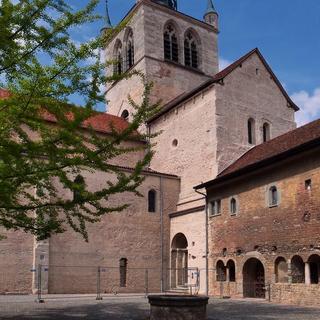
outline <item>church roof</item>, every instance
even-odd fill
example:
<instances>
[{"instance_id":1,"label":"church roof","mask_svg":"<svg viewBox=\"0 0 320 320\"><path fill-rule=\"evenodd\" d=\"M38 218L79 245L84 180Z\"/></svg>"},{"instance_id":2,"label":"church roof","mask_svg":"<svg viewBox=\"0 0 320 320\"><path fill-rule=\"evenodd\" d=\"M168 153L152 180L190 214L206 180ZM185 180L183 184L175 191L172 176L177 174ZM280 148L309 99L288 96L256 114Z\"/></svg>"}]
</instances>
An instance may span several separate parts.
<instances>
[{"instance_id":1,"label":"church roof","mask_svg":"<svg viewBox=\"0 0 320 320\"><path fill-rule=\"evenodd\" d=\"M207 0L207 8L205 14L206 15L212 13L217 13L217 12L213 4L212 0Z\"/></svg>"},{"instance_id":2,"label":"church roof","mask_svg":"<svg viewBox=\"0 0 320 320\"><path fill-rule=\"evenodd\" d=\"M262 55L258 48L255 48L218 73L214 76L210 78L194 89L188 92L183 93L165 105L159 113L149 119L148 123L150 123L157 119L161 116L177 106L183 103L207 88L216 83L220 83L230 74L235 70L250 57L256 53L264 65L279 88L282 93L285 97L290 107L296 111L300 110L298 106L294 103L288 94L283 87L281 83L273 72L271 68L266 61Z\"/></svg>"},{"instance_id":3,"label":"church roof","mask_svg":"<svg viewBox=\"0 0 320 320\"><path fill-rule=\"evenodd\" d=\"M91 128L97 132L108 134L112 134L112 128L119 132L121 132L128 128L129 124L126 120L120 117L105 113L101 112L94 112L93 116L92 116L82 123L82 128ZM45 111L42 115L44 120L53 123L57 122L55 116ZM8 90L0 88L0 99L9 98L10 94ZM78 108L80 107L72 106L70 108ZM72 118L72 112L70 112L70 118ZM70 106L65 106L69 108Z\"/></svg>"},{"instance_id":4,"label":"church roof","mask_svg":"<svg viewBox=\"0 0 320 320\"><path fill-rule=\"evenodd\" d=\"M194 188L197 189L208 187L230 179L238 177L255 170L285 159L302 152L320 146L320 118L308 124L298 128L252 148L227 168L219 174L217 178Z\"/></svg>"}]
</instances>

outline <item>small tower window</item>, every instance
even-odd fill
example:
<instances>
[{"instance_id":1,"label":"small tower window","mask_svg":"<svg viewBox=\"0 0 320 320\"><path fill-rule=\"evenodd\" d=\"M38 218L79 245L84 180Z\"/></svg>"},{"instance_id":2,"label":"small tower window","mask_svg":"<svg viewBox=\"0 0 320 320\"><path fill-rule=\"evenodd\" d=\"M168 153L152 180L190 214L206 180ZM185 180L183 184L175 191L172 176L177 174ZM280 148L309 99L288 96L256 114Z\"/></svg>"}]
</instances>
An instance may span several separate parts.
<instances>
[{"instance_id":1,"label":"small tower window","mask_svg":"<svg viewBox=\"0 0 320 320\"><path fill-rule=\"evenodd\" d=\"M221 213L221 200L219 199L220 200L215 200L211 202L211 215L213 216L220 215Z\"/></svg>"},{"instance_id":2,"label":"small tower window","mask_svg":"<svg viewBox=\"0 0 320 320\"><path fill-rule=\"evenodd\" d=\"M268 123L264 123L263 126L263 142L266 142L270 140L270 125Z\"/></svg>"},{"instance_id":3,"label":"small tower window","mask_svg":"<svg viewBox=\"0 0 320 320\"><path fill-rule=\"evenodd\" d=\"M185 61L185 65L194 68L198 68L199 63L198 62L198 47L196 42L191 32L188 32L185 38L184 43L184 51Z\"/></svg>"},{"instance_id":4,"label":"small tower window","mask_svg":"<svg viewBox=\"0 0 320 320\"><path fill-rule=\"evenodd\" d=\"M127 259L125 258L121 258L119 262L119 266L120 280L120 287L126 287L127 283Z\"/></svg>"},{"instance_id":5,"label":"small tower window","mask_svg":"<svg viewBox=\"0 0 320 320\"><path fill-rule=\"evenodd\" d=\"M176 32L172 24L170 24L165 28L164 37L164 56L165 60L167 60L175 62L179 62L178 44L178 40L176 34Z\"/></svg>"},{"instance_id":6,"label":"small tower window","mask_svg":"<svg viewBox=\"0 0 320 320\"><path fill-rule=\"evenodd\" d=\"M247 125L248 127L248 143L251 144L255 144L255 123L254 119L250 118L248 121Z\"/></svg>"},{"instance_id":7,"label":"small tower window","mask_svg":"<svg viewBox=\"0 0 320 320\"><path fill-rule=\"evenodd\" d=\"M154 190L150 190L148 193L148 212L154 213L155 211L156 213L156 191Z\"/></svg>"},{"instance_id":8,"label":"small tower window","mask_svg":"<svg viewBox=\"0 0 320 320\"><path fill-rule=\"evenodd\" d=\"M313 180L309 179L305 181L305 189L309 191L311 191L312 187L312 181Z\"/></svg>"}]
</instances>

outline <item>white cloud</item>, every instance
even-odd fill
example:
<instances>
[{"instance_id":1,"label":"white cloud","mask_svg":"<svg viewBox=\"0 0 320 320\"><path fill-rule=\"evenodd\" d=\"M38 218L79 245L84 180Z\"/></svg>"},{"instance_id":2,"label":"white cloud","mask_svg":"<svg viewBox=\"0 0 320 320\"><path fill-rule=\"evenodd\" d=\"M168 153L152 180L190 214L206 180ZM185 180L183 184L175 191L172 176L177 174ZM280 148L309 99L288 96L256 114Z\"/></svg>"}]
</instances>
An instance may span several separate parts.
<instances>
[{"instance_id":1,"label":"white cloud","mask_svg":"<svg viewBox=\"0 0 320 320\"><path fill-rule=\"evenodd\" d=\"M220 71L224 69L232 63L232 62L226 59L222 58L220 58L219 61L219 69Z\"/></svg>"},{"instance_id":2,"label":"white cloud","mask_svg":"<svg viewBox=\"0 0 320 320\"><path fill-rule=\"evenodd\" d=\"M300 107L300 112L299 110L296 114L296 119L298 126L304 125L305 124L320 117L320 87L316 89L315 89L313 93L309 94L308 92L304 91L297 92L291 95L292 100Z\"/></svg>"}]
</instances>

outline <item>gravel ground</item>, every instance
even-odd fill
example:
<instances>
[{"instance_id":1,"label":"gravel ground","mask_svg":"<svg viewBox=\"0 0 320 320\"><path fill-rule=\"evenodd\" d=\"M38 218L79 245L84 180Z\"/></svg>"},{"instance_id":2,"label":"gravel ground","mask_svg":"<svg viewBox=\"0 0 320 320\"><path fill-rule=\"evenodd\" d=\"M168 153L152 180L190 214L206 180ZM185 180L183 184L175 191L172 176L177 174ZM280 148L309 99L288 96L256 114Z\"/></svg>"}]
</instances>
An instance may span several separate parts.
<instances>
[{"instance_id":1,"label":"gravel ground","mask_svg":"<svg viewBox=\"0 0 320 320\"><path fill-rule=\"evenodd\" d=\"M78 319L101 320L147 320L149 307L146 299L142 296L130 295L124 296L110 296L106 297L101 301L96 301L94 296L45 296L45 303L41 304L35 302L35 296L0 296L0 319L39 320L39 319L50 320L73 320ZM208 320L320 320L320 308L303 308L288 306L282 306L270 304L264 301L244 300L219 300L211 299L208 308Z\"/></svg>"}]
</instances>

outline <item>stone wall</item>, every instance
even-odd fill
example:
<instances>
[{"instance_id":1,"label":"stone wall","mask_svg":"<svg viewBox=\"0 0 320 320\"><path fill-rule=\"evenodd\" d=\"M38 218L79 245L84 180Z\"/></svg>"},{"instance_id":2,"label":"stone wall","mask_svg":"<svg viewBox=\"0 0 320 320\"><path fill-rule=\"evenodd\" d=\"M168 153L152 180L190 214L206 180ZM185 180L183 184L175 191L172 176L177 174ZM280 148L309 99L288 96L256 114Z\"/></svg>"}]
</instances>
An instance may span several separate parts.
<instances>
[{"instance_id":1,"label":"stone wall","mask_svg":"<svg viewBox=\"0 0 320 320\"><path fill-rule=\"evenodd\" d=\"M33 276L32 272L33 264L33 249L34 241L33 236L27 234L23 232L5 231L2 227L0 230L0 235L6 237L6 239L0 241L0 294L7 293L30 293L32 289L32 280Z\"/></svg>"},{"instance_id":2,"label":"stone wall","mask_svg":"<svg viewBox=\"0 0 320 320\"><path fill-rule=\"evenodd\" d=\"M216 110L217 150L217 165L220 172L232 163L253 146L263 142L262 128L264 123L268 123L271 129L270 136L271 139L292 130L296 128L294 117L295 112L292 108L288 107L288 102L264 65L257 54L253 54L236 69L223 80L223 85L216 85ZM248 121L251 117L255 122L254 137L255 135L255 143L251 145L248 142Z\"/></svg>"},{"instance_id":3,"label":"stone wall","mask_svg":"<svg viewBox=\"0 0 320 320\"><path fill-rule=\"evenodd\" d=\"M101 222L88 227L89 242L87 243L78 235L71 231L60 235L53 236L50 240L49 279L49 293L84 293L95 292L98 266L102 267L101 282L101 292L110 292L112 286L119 286L120 276L119 262L121 258L127 259L127 286L120 289L124 292L143 292L145 285L145 271L149 268L149 288L156 291L160 291L161 267L161 249L160 178L162 179L163 234L163 259L164 279L168 268L169 236L169 212L175 211L179 187L179 180L158 175L148 175L139 190L145 196L140 198L128 193L110 198L110 204L130 203L130 207L123 212L110 214L102 218ZM157 192L156 213L148 212L147 195L152 188ZM99 185L100 176L94 176L95 182L91 181L90 185Z\"/></svg>"}]
</instances>

